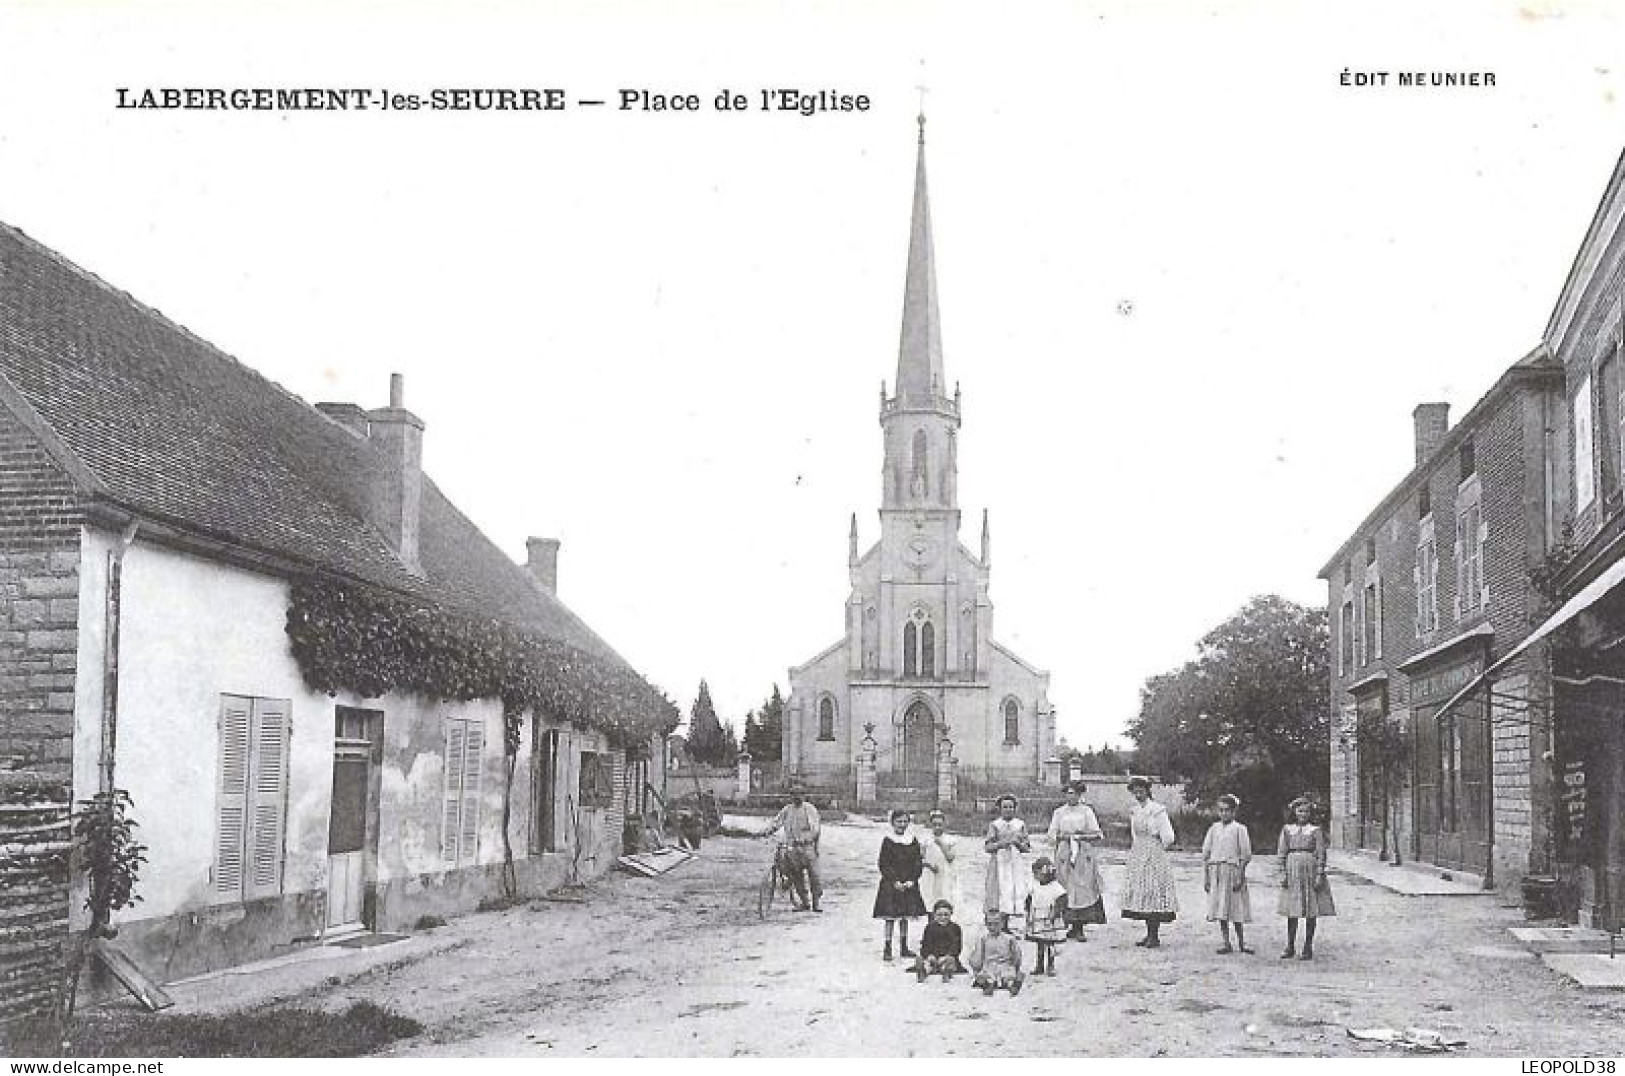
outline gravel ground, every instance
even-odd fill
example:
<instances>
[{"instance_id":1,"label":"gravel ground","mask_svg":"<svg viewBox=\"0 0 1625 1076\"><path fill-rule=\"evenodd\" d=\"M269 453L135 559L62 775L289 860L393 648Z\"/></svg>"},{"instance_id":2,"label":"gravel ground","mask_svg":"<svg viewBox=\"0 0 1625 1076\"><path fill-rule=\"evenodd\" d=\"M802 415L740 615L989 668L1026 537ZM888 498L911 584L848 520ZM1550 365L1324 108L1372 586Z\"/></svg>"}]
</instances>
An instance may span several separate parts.
<instances>
[{"instance_id":1,"label":"gravel ground","mask_svg":"<svg viewBox=\"0 0 1625 1076\"><path fill-rule=\"evenodd\" d=\"M1264 862L1253 892L1255 955L1217 955L1217 929L1204 921L1198 857L1175 853L1183 916L1165 929L1163 949L1136 949L1141 926L1115 918L1122 853L1105 853L1109 925L1093 928L1090 942L1062 947L1056 977L1031 980L1021 996L985 998L961 980L920 984L898 964L880 961L880 925L870 918L880 825L858 820L825 828L825 914L795 913L780 903L763 923L756 914L755 887L769 856L769 844L742 838L707 840L700 858L657 880L616 874L594 883L586 904L552 903L459 919L445 929L466 943L458 949L322 990L310 1000L332 1008L367 999L422 1021L430 1030L389 1050L395 1056L1051 1055L1118 1056L1379 1055L1397 1051L1348 1039L1348 1027L1428 1027L1468 1041L1462 1056L1535 1057L1625 1055L1625 995L1581 992L1516 945L1504 929L1519 917L1487 897L1406 898L1345 874L1332 877L1340 915L1324 922L1314 962L1280 961L1284 922L1273 914L1272 864ZM978 906L984 861L976 840L959 876L967 905Z\"/></svg>"}]
</instances>

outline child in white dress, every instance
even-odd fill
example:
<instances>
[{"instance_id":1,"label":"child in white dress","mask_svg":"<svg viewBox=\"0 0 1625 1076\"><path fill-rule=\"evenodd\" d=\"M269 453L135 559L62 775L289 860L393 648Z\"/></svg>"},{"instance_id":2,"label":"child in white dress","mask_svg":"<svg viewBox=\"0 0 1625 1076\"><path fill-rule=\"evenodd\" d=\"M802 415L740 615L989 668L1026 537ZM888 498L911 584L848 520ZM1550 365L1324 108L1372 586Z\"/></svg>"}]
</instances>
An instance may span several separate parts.
<instances>
[{"instance_id":1,"label":"child in white dress","mask_svg":"<svg viewBox=\"0 0 1625 1076\"><path fill-rule=\"evenodd\" d=\"M1026 938L1036 943L1035 975L1055 976L1055 950L1057 945L1066 941L1068 934L1066 915L1068 904L1067 890L1058 880L1052 861L1047 857L1041 857L1033 863L1032 873L1037 884L1027 898L1026 909Z\"/></svg>"}]
</instances>

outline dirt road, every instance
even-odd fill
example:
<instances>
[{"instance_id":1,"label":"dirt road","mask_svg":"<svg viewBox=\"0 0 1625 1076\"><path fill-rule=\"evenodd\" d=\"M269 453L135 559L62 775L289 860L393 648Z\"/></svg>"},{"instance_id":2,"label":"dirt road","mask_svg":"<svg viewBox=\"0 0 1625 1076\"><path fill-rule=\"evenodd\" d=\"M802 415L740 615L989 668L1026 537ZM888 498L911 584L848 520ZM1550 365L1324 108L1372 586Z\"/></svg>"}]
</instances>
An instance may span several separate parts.
<instances>
[{"instance_id":1,"label":"dirt road","mask_svg":"<svg viewBox=\"0 0 1625 1076\"><path fill-rule=\"evenodd\" d=\"M419 1019L430 1032L397 1045L396 1055L454 1056L793 1055L1102 1055L1135 1056L1357 1055L1386 1052L1348 1039L1346 1027L1429 1027L1465 1038L1467 1056L1569 1056L1625 1053L1625 997L1582 993L1514 945L1504 928L1518 917L1489 898L1405 898L1344 874L1333 877L1340 916L1326 922L1313 963L1277 959L1284 936L1269 884L1271 864L1261 862L1254 894L1256 956L1216 955L1217 931L1203 920L1197 857L1176 853L1182 913L1157 952L1137 949L1140 926L1115 918L1086 944L1062 947L1057 978L1033 980L1021 996L984 998L961 980L920 984L901 965L881 962L879 924L870 918L880 826L860 820L826 828L823 859L827 891L823 916L776 910L765 924L757 916L753 890L768 857L767 843L738 838L707 841L701 858L656 881L618 874L593 884L592 901L465 917L446 928L470 942L456 951L328 990L318 1001L335 1006L367 998ZM979 847L960 873L966 904L978 903L983 861ZM1115 917L1122 856L1106 854L1108 911Z\"/></svg>"}]
</instances>

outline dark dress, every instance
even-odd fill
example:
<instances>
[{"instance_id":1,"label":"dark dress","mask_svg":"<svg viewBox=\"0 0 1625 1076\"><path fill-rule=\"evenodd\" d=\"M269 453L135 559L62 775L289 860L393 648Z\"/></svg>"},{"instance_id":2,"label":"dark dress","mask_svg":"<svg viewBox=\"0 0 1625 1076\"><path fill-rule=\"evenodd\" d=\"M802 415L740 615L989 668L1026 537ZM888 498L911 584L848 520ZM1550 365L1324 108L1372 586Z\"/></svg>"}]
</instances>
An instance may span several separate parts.
<instances>
[{"instance_id":1,"label":"dark dress","mask_svg":"<svg viewBox=\"0 0 1625 1076\"><path fill-rule=\"evenodd\" d=\"M912 918L921 917L927 914L920 891L919 882L923 869L923 851L917 839L910 836L905 844L888 835L882 842L878 859L878 865L881 877L874 906L873 917L887 919ZM894 885L898 882L913 882L912 886L900 890Z\"/></svg>"}]
</instances>

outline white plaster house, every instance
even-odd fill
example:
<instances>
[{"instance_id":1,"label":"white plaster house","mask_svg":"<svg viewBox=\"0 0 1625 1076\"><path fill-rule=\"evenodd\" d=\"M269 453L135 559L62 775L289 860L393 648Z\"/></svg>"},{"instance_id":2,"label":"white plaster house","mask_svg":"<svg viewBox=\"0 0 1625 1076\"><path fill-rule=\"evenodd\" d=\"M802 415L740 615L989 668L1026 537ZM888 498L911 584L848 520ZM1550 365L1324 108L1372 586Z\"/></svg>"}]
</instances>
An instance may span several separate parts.
<instances>
[{"instance_id":1,"label":"white plaster house","mask_svg":"<svg viewBox=\"0 0 1625 1076\"><path fill-rule=\"evenodd\" d=\"M514 564L420 472L423 421L404 409L399 379L385 408L306 403L20 233L0 225L0 568L7 599L0 646L0 762L68 777L76 801L109 786L129 790L148 856L135 905L118 916L119 945L160 981L245 961L336 932L407 928L421 916L467 910L501 889L505 768L503 703L491 697L450 703L420 694L317 690L290 645L290 599L300 586L422 606L563 647L584 675L617 684L623 712L526 713L515 760L508 838L521 891L533 892L608 869L621 849L623 819L664 786L663 738L677 711L556 597L557 542L531 539L528 565ZM77 890L50 913L83 927L83 893Z\"/></svg>"}]
</instances>

